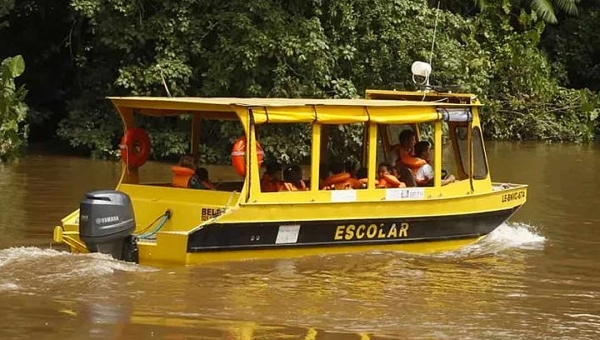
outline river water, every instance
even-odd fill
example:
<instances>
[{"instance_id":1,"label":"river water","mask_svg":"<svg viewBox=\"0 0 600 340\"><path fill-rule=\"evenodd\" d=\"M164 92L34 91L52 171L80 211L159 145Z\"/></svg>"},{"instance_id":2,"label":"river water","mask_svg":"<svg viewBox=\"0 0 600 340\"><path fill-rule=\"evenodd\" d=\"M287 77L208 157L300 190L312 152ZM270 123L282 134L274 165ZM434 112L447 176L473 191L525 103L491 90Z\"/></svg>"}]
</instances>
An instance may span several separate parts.
<instances>
[{"instance_id":1,"label":"river water","mask_svg":"<svg viewBox=\"0 0 600 340\"><path fill-rule=\"evenodd\" d=\"M18 163L0 166L0 339L368 339L600 339L600 186L600 145L552 145L537 143L487 143L493 180L530 184L528 202L512 219L481 242L458 251L432 256L418 256L389 252L223 263L193 267L153 268L119 262L102 255L72 255L51 244L52 228L67 214L75 209L86 191L115 187L121 167L116 163L79 158L31 153Z\"/></svg>"}]
</instances>

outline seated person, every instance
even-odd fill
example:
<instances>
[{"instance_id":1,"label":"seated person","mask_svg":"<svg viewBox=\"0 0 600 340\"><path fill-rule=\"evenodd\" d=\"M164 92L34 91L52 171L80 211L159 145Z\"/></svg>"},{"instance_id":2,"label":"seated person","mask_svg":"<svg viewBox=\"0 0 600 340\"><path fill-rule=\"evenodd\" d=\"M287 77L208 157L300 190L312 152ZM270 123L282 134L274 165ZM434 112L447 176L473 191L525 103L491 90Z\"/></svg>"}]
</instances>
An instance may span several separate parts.
<instances>
[{"instance_id":1,"label":"seated person","mask_svg":"<svg viewBox=\"0 0 600 340\"><path fill-rule=\"evenodd\" d=\"M397 188L406 187L405 183L402 182L389 171L393 168L389 163L381 162L378 167L378 173L376 188Z\"/></svg>"},{"instance_id":2,"label":"seated person","mask_svg":"<svg viewBox=\"0 0 600 340\"><path fill-rule=\"evenodd\" d=\"M172 166L171 169L173 173L172 184L175 187L190 188L190 181L195 174L195 161L193 155L185 155L181 157L179 162L177 166Z\"/></svg>"},{"instance_id":3,"label":"seated person","mask_svg":"<svg viewBox=\"0 0 600 340\"><path fill-rule=\"evenodd\" d=\"M321 189L330 190L337 190L354 189L360 187L360 183L356 180L351 178L351 175L345 171L343 163L337 162L332 164L330 169L333 174L325 180Z\"/></svg>"},{"instance_id":4,"label":"seated person","mask_svg":"<svg viewBox=\"0 0 600 340\"><path fill-rule=\"evenodd\" d=\"M267 164L265 173L263 175L260 183L262 192L275 192L279 191L283 185L282 177L281 173L282 169L281 163L273 162Z\"/></svg>"},{"instance_id":5,"label":"seated person","mask_svg":"<svg viewBox=\"0 0 600 340\"><path fill-rule=\"evenodd\" d=\"M357 178L360 184L361 184L361 188L366 188L368 183L368 172L367 168L363 167L357 171Z\"/></svg>"},{"instance_id":6,"label":"seated person","mask_svg":"<svg viewBox=\"0 0 600 340\"><path fill-rule=\"evenodd\" d=\"M350 174L352 178L356 178L356 174L357 170L356 168L357 164L355 161L349 160L345 162L344 163L344 168L346 172Z\"/></svg>"},{"instance_id":7,"label":"seated person","mask_svg":"<svg viewBox=\"0 0 600 340\"><path fill-rule=\"evenodd\" d=\"M283 176L284 182L282 187L281 185L280 191L302 191L307 190L306 186L302 178L302 171L300 167L296 165L292 165L286 167L283 172Z\"/></svg>"},{"instance_id":8,"label":"seated person","mask_svg":"<svg viewBox=\"0 0 600 340\"><path fill-rule=\"evenodd\" d=\"M190 180L189 187L196 189L217 190L213 183L209 179L208 169L202 167L197 169L194 176Z\"/></svg>"},{"instance_id":9,"label":"seated person","mask_svg":"<svg viewBox=\"0 0 600 340\"><path fill-rule=\"evenodd\" d=\"M326 180L330 175L329 165L326 163L321 163L319 167L319 188L323 188Z\"/></svg>"},{"instance_id":10,"label":"seated person","mask_svg":"<svg viewBox=\"0 0 600 340\"><path fill-rule=\"evenodd\" d=\"M429 164L430 158L430 146L429 142L425 141L419 141L415 146L415 156L427 162L417 170L415 178L417 185L422 186L433 186L434 180L434 172L433 167ZM442 180L442 186L451 183L455 181L455 176L446 174Z\"/></svg>"},{"instance_id":11,"label":"seated person","mask_svg":"<svg viewBox=\"0 0 600 340\"><path fill-rule=\"evenodd\" d=\"M414 175L411 170L402 164L400 163L395 167L396 173L397 171L397 176L401 181L405 183L407 187L416 187L417 185L414 178Z\"/></svg>"},{"instance_id":12,"label":"seated person","mask_svg":"<svg viewBox=\"0 0 600 340\"><path fill-rule=\"evenodd\" d=\"M415 157L414 153L414 149L416 142L416 133L412 130L408 129L402 131L399 135L399 144L392 148L397 154L396 166L400 168L402 166L406 167L413 172L413 175L416 174L416 170L420 167L425 163L422 159Z\"/></svg>"}]
</instances>

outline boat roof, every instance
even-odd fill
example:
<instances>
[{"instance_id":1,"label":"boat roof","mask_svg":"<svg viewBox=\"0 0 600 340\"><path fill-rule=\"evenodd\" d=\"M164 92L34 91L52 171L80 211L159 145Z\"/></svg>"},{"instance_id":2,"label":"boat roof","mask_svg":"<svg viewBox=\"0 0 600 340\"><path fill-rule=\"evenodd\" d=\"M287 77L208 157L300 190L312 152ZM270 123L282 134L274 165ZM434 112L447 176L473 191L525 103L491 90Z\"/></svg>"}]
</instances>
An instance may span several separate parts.
<instances>
[{"instance_id":1,"label":"boat roof","mask_svg":"<svg viewBox=\"0 0 600 340\"><path fill-rule=\"evenodd\" d=\"M471 101L477 97L473 94L465 93L441 92L433 91L429 91L425 92L421 91L406 91L388 90L384 90L366 89L366 97L372 99L378 99L397 100L401 98L413 98L418 100L424 96L427 98L455 98L461 100L466 100Z\"/></svg>"},{"instance_id":2,"label":"boat roof","mask_svg":"<svg viewBox=\"0 0 600 340\"><path fill-rule=\"evenodd\" d=\"M154 116L167 116L187 114L197 114L209 119L240 119L244 113L251 114L256 124L270 122L275 123L316 122L336 124L372 121L391 124L410 119L414 122L432 121L441 119L441 115L438 111L442 108L467 108L482 105L477 103L473 104L458 104L443 102L395 100L347 99L267 98L185 97L109 97L118 110L131 109L136 113Z\"/></svg>"}]
</instances>

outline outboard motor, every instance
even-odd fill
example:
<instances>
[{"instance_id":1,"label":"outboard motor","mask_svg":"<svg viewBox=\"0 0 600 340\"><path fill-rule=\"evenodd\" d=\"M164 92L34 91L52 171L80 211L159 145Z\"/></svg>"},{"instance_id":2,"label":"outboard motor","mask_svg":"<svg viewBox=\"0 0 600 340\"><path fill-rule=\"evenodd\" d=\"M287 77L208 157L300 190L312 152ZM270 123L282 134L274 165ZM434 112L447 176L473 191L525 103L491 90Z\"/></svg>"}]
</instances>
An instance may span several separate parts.
<instances>
[{"instance_id":1,"label":"outboard motor","mask_svg":"<svg viewBox=\"0 0 600 340\"><path fill-rule=\"evenodd\" d=\"M138 253L136 237L132 234L135 229L135 219L132 205L130 197L126 194L122 192L110 190L87 192L84 199L80 204L79 221L79 233L80 239L84 241L89 251L109 254L115 259L133 262L138 262Z\"/></svg>"}]
</instances>

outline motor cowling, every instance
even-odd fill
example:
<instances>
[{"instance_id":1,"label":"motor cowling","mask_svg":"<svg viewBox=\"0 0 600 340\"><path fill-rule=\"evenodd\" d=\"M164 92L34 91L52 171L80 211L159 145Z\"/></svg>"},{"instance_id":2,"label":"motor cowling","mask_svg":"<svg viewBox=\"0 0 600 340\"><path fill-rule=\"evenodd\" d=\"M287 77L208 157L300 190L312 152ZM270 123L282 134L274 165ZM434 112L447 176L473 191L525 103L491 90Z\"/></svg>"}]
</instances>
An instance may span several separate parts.
<instances>
[{"instance_id":1,"label":"motor cowling","mask_svg":"<svg viewBox=\"0 0 600 340\"><path fill-rule=\"evenodd\" d=\"M97 252L111 255L115 259L134 262L138 262L138 255L136 238L133 234L135 227L135 220L133 208L130 197L126 194L122 192L110 190L88 192L80 203L79 218L79 236L90 252Z\"/></svg>"}]
</instances>

